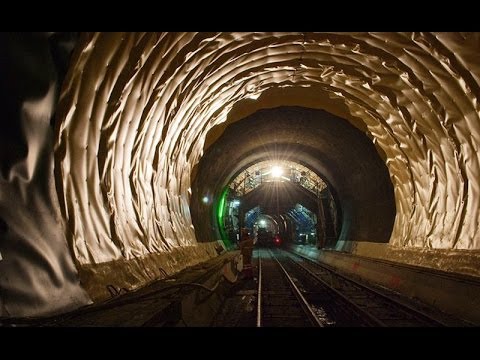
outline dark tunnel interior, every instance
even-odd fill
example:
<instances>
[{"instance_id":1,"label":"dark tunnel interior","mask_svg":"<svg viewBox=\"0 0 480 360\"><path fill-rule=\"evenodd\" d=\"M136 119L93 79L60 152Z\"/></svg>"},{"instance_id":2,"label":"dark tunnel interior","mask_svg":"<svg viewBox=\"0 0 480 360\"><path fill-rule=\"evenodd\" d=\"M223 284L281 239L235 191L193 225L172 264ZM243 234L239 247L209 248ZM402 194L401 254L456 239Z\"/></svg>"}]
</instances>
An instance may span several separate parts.
<instances>
[{"instance_id":1,"label":"dark tunnel interior","mask_svg":"<svg viewBox=\"0 0 480 360\"><path fill-rule=\"evenodd\" d=\"M384 243L389 241L395 217L395 203L392 186L387 168L368 137L358 129L345 120L321 110L296 107L280 107L272 109L261 110L241 120L229 125L219 139L207 149L199 164L197 172L192 184L191 210L197 238L201 241L211 241L219 237L219 227L217 214L218 202L229 183L239 173L253 164L267 160L275 162L287 160L300 163L312 170L323 178L333 195L342 216L338 236L339 248L350 240ZM206 203L202 199L206 196L212 199ZM210 223L203 221L207 218L211 219ZM287 195L285 190L279 197Z\"/></svg>"}]
</instances>

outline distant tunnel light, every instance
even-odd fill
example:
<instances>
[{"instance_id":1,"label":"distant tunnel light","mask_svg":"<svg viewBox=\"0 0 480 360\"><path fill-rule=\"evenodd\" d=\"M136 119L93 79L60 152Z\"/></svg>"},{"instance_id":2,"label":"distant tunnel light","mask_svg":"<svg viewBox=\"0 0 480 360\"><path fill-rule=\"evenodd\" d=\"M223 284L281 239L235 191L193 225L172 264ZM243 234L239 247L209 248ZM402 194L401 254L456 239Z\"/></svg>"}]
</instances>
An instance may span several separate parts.
<instances>
[{"instance_id":1,"label":"distant tunnel light","mask_svg":"<svg viewBox=\"0 0 480 360\"><path fill-rule=\"evenodd\" d=\"M232 203L234 207L238 207L240 204L240 200L236 199L232 201Z\"/></svg>"},{"instance_id":2,"label":"distant tunnel light","mask_svg":"<svg viewBox=\"0 0 480 360\"><path fill-rule=\"evenodd\" d=\"M208 196L204 196L202 199L202 201L205 205L206 204L210 201L209 200Z\"/></svg>"},{"instance_id":3,"label":"distant tunnel light","mask_svg":"<svg viewBox=\"0 0 480 360\"><path fill-rule=\"evenodd\" d=\"M259 221L259 223L261 226L265 226L266 225L266 221L262 219L262 220Z\"/></svg>"},{"instance_id":4,"label":"distant tunnel light","mask_svg":"<svg viewBox=\"0 0 480 360\"><path fill-rule=\"evenodd\" d=\"M280 177L283 173L283 169L281 167L277 166L273 166L271 172L272 176L275 177Z\"/></svg>"}]
</instances>

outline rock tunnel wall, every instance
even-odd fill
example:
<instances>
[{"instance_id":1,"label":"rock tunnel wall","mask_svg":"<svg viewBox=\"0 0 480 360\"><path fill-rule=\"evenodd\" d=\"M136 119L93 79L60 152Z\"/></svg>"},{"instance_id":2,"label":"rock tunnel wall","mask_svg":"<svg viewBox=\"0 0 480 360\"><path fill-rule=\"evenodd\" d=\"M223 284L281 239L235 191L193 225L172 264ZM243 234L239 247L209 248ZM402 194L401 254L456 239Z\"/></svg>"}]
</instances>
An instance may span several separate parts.
<instances>
[{"instance_id":1,"label":"rock tunnel wall","mask_svg":"<svg viewBox=\"0 0 480 360\"><path fill-rule=\"evenodd\" d=\"M21 169L13 167L5 174L3 158L0 209L2 222L0 267L8 267L9 279L19 278L40 268L45 274L40 284L28 286L21 282L9 281L2 270L2 314L44 313L64 309L63 304L75 305L82 288L74 281L59 281L76 275L64 245L54 245L68 243L83 286L92 298L101 298L106 284L119 278L113 286L131 288L216 254L214 245L198 245L189 211L191 171L202 155L207 133L233 115L228 113L241 103L245 114L250 114L258 105L256 99L280 106L279 98L266 98L277 91L292 90L291 94L310 94L308 99L293 96L288 105L305 106L304 102L317 99L313 106L340 115L367 132L384 157L393 186L397 211L390 246L406 248L480 251L479 218L479 163L480 123L479 119L480 33L89 33L81 35L73 55L57 109L56 134L36 130L32 136L24 136L36 120L6 113L9 121L17 123L28 146L28 156L17 161L42 174L39 178L29 178L29 187L19 186ZM49 289L66 289L67 283L73 287L54 303L44 301ZM35 252L16 253L7 251L20 238L25 246L35 246ZM36 215L42 210L66 226L54 225ZM42 121L51 116L55 103L35 104L46 111ZM50 136L54 142L54 168L50 146L29 146L46 142ZM35 231L48 228L49 235L18 234L25 229ZM44 204L24 200L18 207L16 202L29 196L41 198ZM18 292L28 301L15 307ZM53 170L56 178L56 195L53 190ZM38 69L51 66L37 62ZM13 49L22 58L29 56ZM14 86L5 81L5 87Z\"/></svg>"}]
</instances>

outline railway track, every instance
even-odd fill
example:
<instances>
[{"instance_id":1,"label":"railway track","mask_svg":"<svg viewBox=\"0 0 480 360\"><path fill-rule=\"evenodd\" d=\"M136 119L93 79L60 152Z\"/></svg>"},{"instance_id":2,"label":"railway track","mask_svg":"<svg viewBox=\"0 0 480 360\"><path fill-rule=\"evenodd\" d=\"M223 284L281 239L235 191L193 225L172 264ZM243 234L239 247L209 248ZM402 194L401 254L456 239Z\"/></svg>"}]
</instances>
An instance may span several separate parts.
<instances>
[{"instance_id":1,"label":"railway track","mask_svg":"<svg viewBox=\"0 0 480 360\"><path fill-rule=\"evenodd\" d=\"M338 306L342 306L355 325L362 326L393 327L437 327L445 325L438 320L433 318L421 310L400 302L392 297L335 271L331 268L295 254L281 250L277 250L277 254L282 254L285 266L295 273L297 278L304 282L310 282L310 288L314 287L316 292L327 291Z\"/></svg>"},{"instance_id":2,"label":"railway track","mask_svg":"<svg viewBox=\"0 0 480 360\"><path fill-rule=\"evenodd\" d=\"M276 248L272 249L262 248L256 250L256 268L258 272L255 280L239 284L241 290L236 290L234 298L216 323L216 326L298 327L420 327L467 326L458 319L454 319L426 305L410 301L397 294L367 285L338 272L333 268L296 254Z\"/></svg>"},{"instance_id":3,"label":"railway track","mask_svg":"<svg viewBox=\"0 0 480 360\"><path fill-rule=\"evenodd\" d=\"M364 326L387 327L438 327L446 325L420 309L399 301L391 295L375 289L337 272L329 266L320 264L302 256L278 249L258 249L258 256L257 327L290 326Z\"/></svg>"},{"instance_id":4,"label":"railway track","mask_svg":"<svg viewBox=\"0 0 480 360\"><path fill-rule=\"evenodd\" d=\"M256 323L257 327L283 327L287 326L296 327L310 327L323 325L319 321L313 310L301 292L288 272L276 258L270 250L264 249L259 250L258 265L259 270L258 281L257 319Z\"/></svg>"}]
</instances>

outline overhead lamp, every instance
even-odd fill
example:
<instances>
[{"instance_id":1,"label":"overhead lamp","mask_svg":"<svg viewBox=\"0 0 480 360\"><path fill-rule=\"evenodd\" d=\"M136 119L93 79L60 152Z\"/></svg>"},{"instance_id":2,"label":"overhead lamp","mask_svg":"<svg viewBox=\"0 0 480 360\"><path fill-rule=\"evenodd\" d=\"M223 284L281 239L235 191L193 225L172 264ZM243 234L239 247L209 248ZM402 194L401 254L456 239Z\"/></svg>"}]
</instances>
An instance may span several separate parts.
<instances>
[{"instance_id":1,"label":"overhead lamp","mask_svg":"<svg viewBox=\"0 0 480 360\"><path fill-rule=\"evenodd\" d=\"M277 166L273 166L271 170L271 173L273 177L280 177L283 173L283 169L281 167Z\"/></svg>"}]
</instances>

